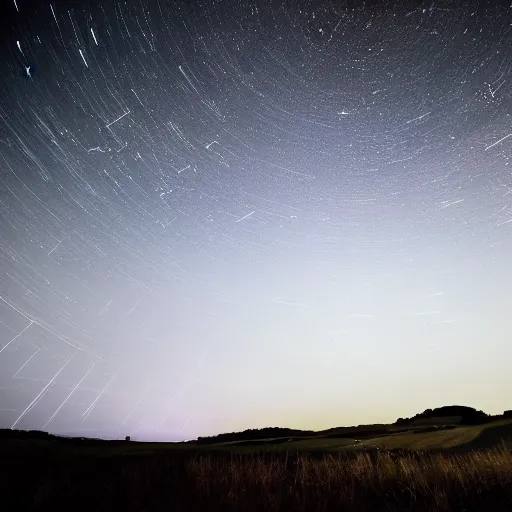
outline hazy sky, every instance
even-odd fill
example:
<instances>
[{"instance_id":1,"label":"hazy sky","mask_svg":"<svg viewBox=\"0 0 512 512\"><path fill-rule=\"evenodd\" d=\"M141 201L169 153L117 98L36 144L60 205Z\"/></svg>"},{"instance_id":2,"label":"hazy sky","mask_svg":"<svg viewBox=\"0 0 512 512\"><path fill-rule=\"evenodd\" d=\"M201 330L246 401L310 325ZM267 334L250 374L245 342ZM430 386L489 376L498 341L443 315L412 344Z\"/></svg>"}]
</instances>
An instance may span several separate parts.
<instances>
[{"instance_id":1,"label":"hazy sky","mask_svg":"<svg viewBox=\"0 0 512 512\"><path fill-rule=\"evenodd\" d=\"M512 165L512 31L510 6L496 2L342 2L268 1L170 2L166 0L48 2L20 0L2 6L0 61L0 427L111 437L178 440L236 430L274 426L309 429L391 421L442 405L469 405L493 414L512 407Z\"/></svg>"}]
</instances>

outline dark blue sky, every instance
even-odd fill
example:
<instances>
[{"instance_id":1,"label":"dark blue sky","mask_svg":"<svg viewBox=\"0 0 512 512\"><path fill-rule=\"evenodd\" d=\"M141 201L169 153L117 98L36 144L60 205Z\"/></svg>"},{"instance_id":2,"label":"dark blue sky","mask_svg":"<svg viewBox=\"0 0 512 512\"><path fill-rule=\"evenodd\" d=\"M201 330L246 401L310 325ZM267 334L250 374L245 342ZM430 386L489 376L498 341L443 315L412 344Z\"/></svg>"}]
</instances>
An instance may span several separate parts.
<instances>
[{"instance_id":1,"label":"dark blue sky","mask_svg":"<svg viewBox=\"0 0 512 512\"><path fill-rule=\"evenodd\" d=\"M457 403L498 413L510 407L512 274L511 71L512 67L510 9L495 2L207 2L21 2L3 5L0 69L0 426L139 439L181 439L240 429L273 426L319 429L338 425L386 422L435 406Z\"/></svg>"}]
</instances>

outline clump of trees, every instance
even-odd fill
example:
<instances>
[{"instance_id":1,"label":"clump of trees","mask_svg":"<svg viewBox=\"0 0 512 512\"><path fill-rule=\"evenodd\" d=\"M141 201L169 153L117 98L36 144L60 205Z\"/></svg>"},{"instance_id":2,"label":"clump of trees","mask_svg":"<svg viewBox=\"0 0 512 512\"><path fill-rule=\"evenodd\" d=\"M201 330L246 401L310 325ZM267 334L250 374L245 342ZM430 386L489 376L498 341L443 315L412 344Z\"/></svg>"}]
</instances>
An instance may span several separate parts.
<instances>
[{"instance_id":1,"label":"clump of trees","mask_svg":"<svg viewBox=\"0 0 512 512\"><path fill-rule=\"evenodd\" d=\"M482 411L470 407L453 405L455 406L445 406L433 409L427 409L423 412L418 414L410 418L400 418L396 421L395 425L406 425L412 423L417 420L438 417L461 417L460 424L471 425L475 425L487 423L495 418L488 415Z\"/></svg>"}]
</instances>

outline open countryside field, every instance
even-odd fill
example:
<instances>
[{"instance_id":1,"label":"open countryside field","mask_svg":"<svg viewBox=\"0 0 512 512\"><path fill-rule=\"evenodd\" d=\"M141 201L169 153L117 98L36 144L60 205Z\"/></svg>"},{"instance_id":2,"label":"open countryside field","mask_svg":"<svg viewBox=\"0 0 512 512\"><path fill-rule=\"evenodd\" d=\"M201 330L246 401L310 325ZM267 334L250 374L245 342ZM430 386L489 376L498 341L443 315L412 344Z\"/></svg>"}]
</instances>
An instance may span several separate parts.
<instances>
[{"instance_id":1,"label":"open countryside field","mask_svg":"<svg viewBox=\"0 0 512 512\"><path fill-rule=\"evenodd\" d=\"M435 431L424 431L424 426L398 429L390 425L386 433L382 435L383 426L373 427L380 434L374 435L365 427L354 427L349 437L336 437L335 433L322 434L304 438L285 438L221 443L210 446L213 450L227 450L236 452L259 451L288 451L292 450L305 451L317 450L330 451L362 450L376 448L388 450L456 450L460 451L469 450L474 448L485 449L491 448L505 442L508 446L512 446L512 420L502 420L482 425L470 426L447 426L443 429ZM208 446L202 446L202 450Z\"/></svg>"},{"instance_id":2,"label":"open countryside field","mask_svg":"<svg viewBox=\"0 0 512 512\"><path fill-rule=\"evenodd\" d=\"M368 426L334 429L303 438L276 438L201 445L190 443L143 443L118 441L1 439L0 493L15 506L11 510L88 510L245 511L348 511L400 510L443 511L512 510L512 419L473 426L443 426L446 430L424 432L424 427Z\"/></svg>"},{"instance_id":3,"label":"open countryside field","mask_svg":"<svg viewBox=\"0 0 512 512\"><path fill-rule=\"evenodd\" d=\"M3 455L21 457L30 456L36 453L50 456L55 453L59 453L59 457L96 456L145 455L180 452L197 454L222 452L241 453L312 451L334 452L341 451L364 451L377 448L387 450L469 451L475 449L489 449L504 444L512 448L512 420L508 419L477 426L442 426L436 431L423 431L423 427L397 428L393 426L350 427L349 432L343 431L339 434L328 431L319 432L317 436L269 438L199 445L188 442L167 443L163 442L148 442L102 441L88 440L81 442L70 440L11 439L7 441L0 439ZM372 429L379 433L375 435L371 434ZM386 433L381 433L385 427Z\"/></svg>"}]
</instances>

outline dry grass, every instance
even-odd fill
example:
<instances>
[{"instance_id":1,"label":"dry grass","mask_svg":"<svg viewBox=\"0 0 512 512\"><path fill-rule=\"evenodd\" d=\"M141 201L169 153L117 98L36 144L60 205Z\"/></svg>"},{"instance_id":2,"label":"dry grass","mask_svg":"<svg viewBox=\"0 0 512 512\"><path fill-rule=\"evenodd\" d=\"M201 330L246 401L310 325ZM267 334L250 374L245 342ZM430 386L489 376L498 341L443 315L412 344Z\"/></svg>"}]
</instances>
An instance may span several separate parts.
<instances>
[{"instance_id":1,"label":"dry grass","mask_svg":"<svg viewBox=\"0 0 512 512\"><path fill-rule=\"evenodd\" d=\"M186 512L200 511L245 512L317 512L386 511L445 512L512 511L512 448L509 423L484 430L488 435L481 444L502 442L501 448L466 452L399 451L365 450L354 451L336 447L331 442L347 442L342 439L318 439L328 444L309 451L287 446L289 452L258 450L251 453L199 450L193 447L173 450L171 446L143 445L113 446L105 445L78 446L53 444L0 445L0 491L5 503L12 503L10 510L79 510L139 512L147 511ZM421 439L422 434L404 434L381 439L415 438ZM334 450L330 453L321 452L322 448ZM452 435L454 429L440 434ZM445 437L441 444L445 446L449 439Z\"/></svg>"},{"instance_id":2,"label":"dry grass","mask_svg":"<svg viewBox=\"0 0 512 512\"><path fill-rule=\"evenodd\" d=\"M317 459L301 454L285 459L281 457L252 457L233 456L229 461L207 456L189 462L187 469L190 480L195 482L196 498L206 505L218 504L219 510L268 511L317 511L340 510L346 511L383 510L393 511L404 510L441 511L446 512L464 510L512 510L512 451L504 447L492 451L450 456L424 453L358 453L353 457L329 454Z\"/></svg>"},{"instance_id":3,"label":"dry grass","mask_svg":"<svg viewBox=\"0 0 512 512\"><path fill-rule=\"evenodd\" d=\"M359 445L354 446L354 439L334 438L310 438L273 446L267 446L267 451L280 451L292 449L309 450L321 449L331 451L377 447L389 450L401 449L406 450L443 450L461 447L465 445L469 447L484 434L494 438L490 444L498 444L502 437L512 438L512 423L509 419L482 425L457 427L451 430L443 430L428 432L397 431L397 432L390 431L388 435L378 436L363 440ZM508 428L508 435L503 431ZM359 437L355 431L355 438Z\"/></svg>"},{"instance_id":4,"label":"dry grass","mask_svg":"<svg viewBox=\"0 0 512 512\"><path fill-rule=\"evenodd\" d=\"M402 434L394 436L376 437L362 443L366 447L376 446L390 450L395 449L422 450L433 449L444 449L456 447L474 441L482 431L482 427L475 427L461 427L451 430L421 433L416 433Z\"/></svg>"}]
</instances>

